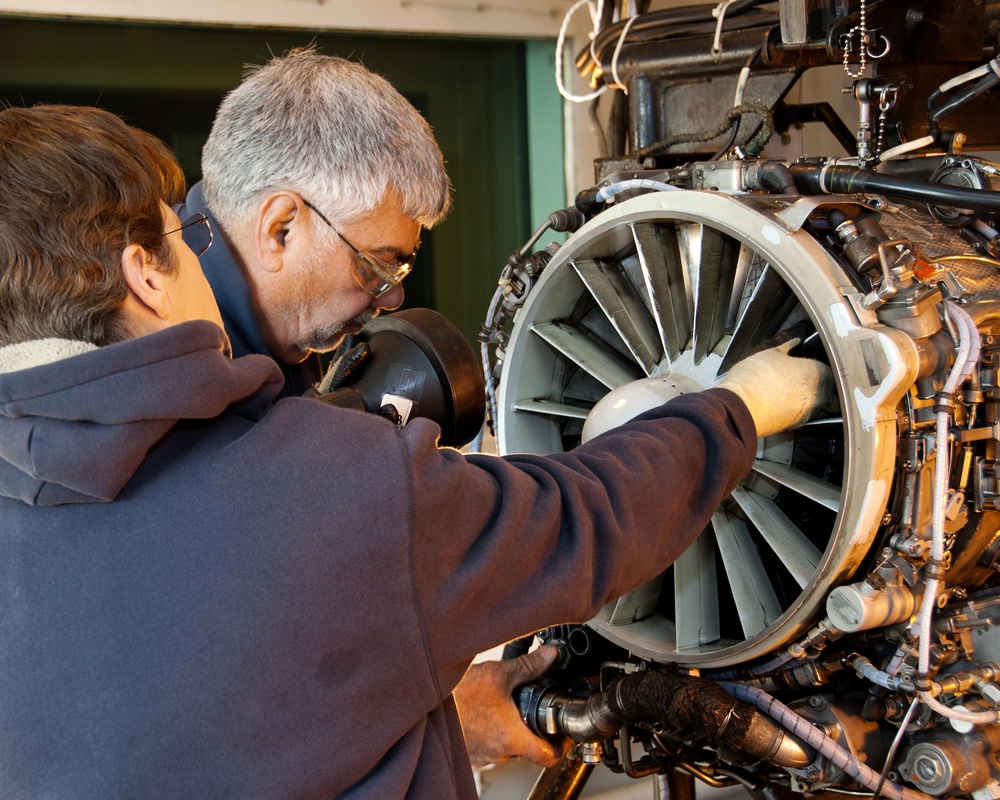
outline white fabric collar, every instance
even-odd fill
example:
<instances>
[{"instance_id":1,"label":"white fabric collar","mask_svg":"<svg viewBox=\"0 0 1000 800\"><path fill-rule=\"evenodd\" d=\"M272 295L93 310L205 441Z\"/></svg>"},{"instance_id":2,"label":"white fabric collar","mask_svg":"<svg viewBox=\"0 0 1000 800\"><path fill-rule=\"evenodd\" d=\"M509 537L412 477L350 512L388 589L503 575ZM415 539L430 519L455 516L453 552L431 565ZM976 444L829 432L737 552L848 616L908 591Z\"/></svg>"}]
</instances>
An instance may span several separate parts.
<instances>
[{"instance_id":1,"label":"white fabric collar","mask_svg":"<svg viewBox=\"0 0 1000 800\"><path fill-rule=\"evenodd\" d=\"M14 372L48 364L98 349L93 343L59 338L45 338L0 347L0 373Z\"/></svg>"}]
</instances>

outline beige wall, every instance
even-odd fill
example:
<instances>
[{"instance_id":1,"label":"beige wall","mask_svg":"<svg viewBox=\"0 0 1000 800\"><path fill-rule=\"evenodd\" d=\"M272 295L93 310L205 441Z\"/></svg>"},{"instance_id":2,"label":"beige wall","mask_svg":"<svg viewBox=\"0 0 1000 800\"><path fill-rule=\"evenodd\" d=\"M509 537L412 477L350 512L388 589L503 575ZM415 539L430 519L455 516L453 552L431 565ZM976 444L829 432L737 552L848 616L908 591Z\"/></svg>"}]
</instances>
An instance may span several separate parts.
<instances>
[{"instance_id":1,"label":"beige wall","mask_svg":"<svg viewBox=\"0 0 1000 800\"><path fill-rule=\"evenodd\" d=\"M572 0L400 0L206 0L174 0L170 3L155 0L1 0L0 11L25 14L218 24L239 26L286 27L354 31L374 31L400 33L427 33L524 38L555 37L564 14Z\"/></svg>"}]
</instances>

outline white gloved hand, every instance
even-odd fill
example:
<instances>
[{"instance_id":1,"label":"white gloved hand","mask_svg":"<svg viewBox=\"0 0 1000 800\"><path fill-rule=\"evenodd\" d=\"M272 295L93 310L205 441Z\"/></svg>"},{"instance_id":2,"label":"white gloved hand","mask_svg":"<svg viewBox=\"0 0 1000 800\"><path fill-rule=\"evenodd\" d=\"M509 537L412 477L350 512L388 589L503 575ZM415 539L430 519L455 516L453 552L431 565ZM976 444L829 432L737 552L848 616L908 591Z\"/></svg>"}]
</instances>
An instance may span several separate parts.
<instances>
[{"instance_id":1,"label":"white gloved hand","mask_svg":"<svg viewBox=\"0 0 1000 800\"><path fill-rule=\"evenodd\" d=\"M777 346L754 353L737 362L718 386L732 391L743 400L755 422L758 438L802 425L820 410L829 410L836 407L837 397L832 371L827 365L813 359L789 356L789 351L801 341L796 337Z\"/></svg>"}]
</instances>

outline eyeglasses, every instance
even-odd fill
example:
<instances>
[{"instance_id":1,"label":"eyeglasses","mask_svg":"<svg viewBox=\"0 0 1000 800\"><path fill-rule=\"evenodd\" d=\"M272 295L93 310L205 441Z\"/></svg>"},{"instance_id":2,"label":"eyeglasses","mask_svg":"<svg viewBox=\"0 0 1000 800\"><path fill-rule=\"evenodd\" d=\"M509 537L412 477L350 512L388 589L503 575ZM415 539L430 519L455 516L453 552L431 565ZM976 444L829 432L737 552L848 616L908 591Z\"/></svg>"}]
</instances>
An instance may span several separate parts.
<instances>
[{"instance_id":1,"label":"eyeglasses","mask_svg":"<svg viewBox=\"0 0 1000 800\"><path fill-rule=\"evenodd\" d=\"M208 217L202 213L196 213L187 217L178 228L164 233L165 236L177 232L182 232L183 239L196 256L202 256L210 247L213 241L213 232Z\"/></svg>"},{"instance_id":2,"label":"eyeglasses","mask_svg":"<svg viewBox=\"0 0 1000 800\"><path fill-rule=\"evenodd\" d=\"M362 251L349 242L314 205L303 199L303 203L320 217L355 254L362 270L352 270L355 281L361 289L377 299L390 291L402 281L412 270L412 264L416 257L416 252L409 255L403 261L395 263L387 262L370 253Z\"/></svg>"}]
</instances>

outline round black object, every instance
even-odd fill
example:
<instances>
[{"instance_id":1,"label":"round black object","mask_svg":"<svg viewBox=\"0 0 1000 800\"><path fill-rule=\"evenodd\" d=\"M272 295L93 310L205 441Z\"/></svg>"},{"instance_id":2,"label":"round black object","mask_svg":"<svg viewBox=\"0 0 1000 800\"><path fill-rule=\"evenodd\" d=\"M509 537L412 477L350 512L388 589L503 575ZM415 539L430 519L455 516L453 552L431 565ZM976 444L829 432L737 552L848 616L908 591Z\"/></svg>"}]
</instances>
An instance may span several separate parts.
<instances>
[{"instance_id":1,"label":"round black object","mask_svg":"<svg viewBox=\"0 0 1000 800\"><path fill-rule=\"evenodd\" d=\"M456 326L438 312L424 308L413 308L378 317L365 325L358 335L372 350L356 377L352 375L347 384L362 396L365 407L373 411L382 407L385 394L408 398L415 405L409 417L420 416L436 421L441 429L440 444L451 447L461 447L474 439L483 425L485 414L485 385L479 362L471 346Z\"/></svg>"}]
</instances>

